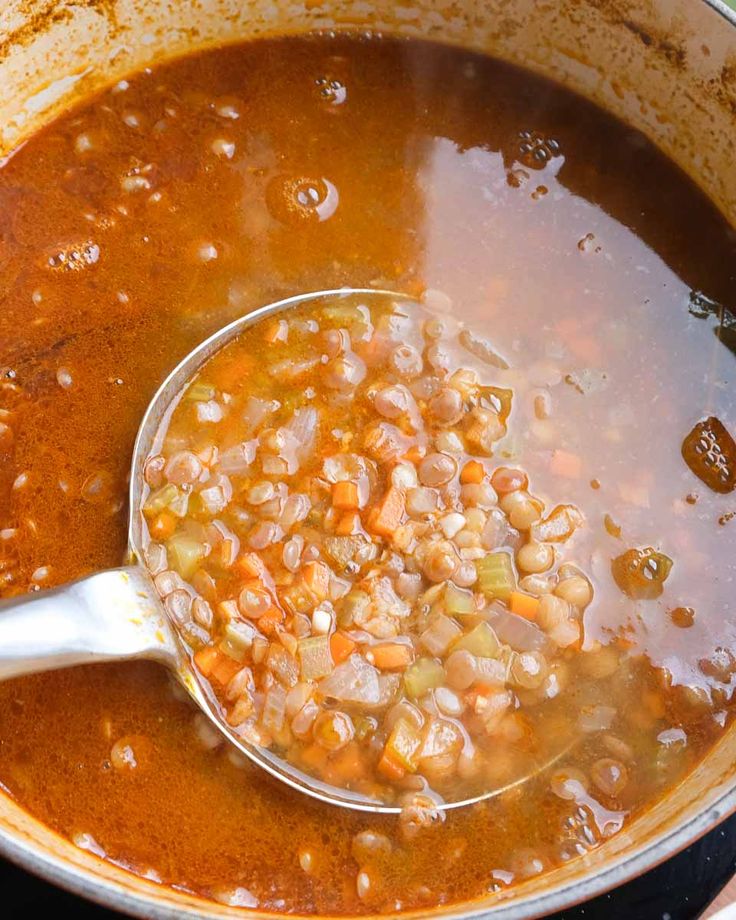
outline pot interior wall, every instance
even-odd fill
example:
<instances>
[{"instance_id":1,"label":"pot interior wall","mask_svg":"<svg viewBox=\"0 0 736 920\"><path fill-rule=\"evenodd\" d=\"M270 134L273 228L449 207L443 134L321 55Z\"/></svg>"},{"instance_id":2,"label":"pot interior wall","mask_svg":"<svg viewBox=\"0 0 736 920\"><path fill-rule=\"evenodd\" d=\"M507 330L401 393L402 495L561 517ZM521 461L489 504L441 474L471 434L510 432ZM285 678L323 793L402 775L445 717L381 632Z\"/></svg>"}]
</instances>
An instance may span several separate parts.
<instances>
[{"instance_id":1,"label":"pot interior wall","mask_svg":"<svg viewBox=\"0 0 736 920\"><path fill-rule=\"evenodd\" d=\"M371 28L458 44L521 64L564 83L638 127L693 177L730 220L736 223L736 170L733 165L736 130L736 45L733 27L716 9L695 0L637 0L549 0L469 0L463 4L425 0L402 6L388 0L358 2L205 0L197 5L178 0L57 0L7 0L0 24L0 155L9 153L41 124L69 107L79 97L149 63L200 47L278 33L337 28ZM603 847L546 877L514 889L513 900L497 902L500 917L545 912L570 900L561 890L586 875L588 879L574 890L578 901L643 869L701 832L735 805L730 789L736 764L736 736L732 731L682 787ZM203 903L183 893L166 890L95 858L42 827L7 797L0 795L0 838L7 853L90 896L102 897L100 886L117 897L117 905L149 917L198 913ZM242 916L242 912L211 904L207 909L212 916ZM488 910L489 904L474 904L472 910Z\"/></svg>"}]
</instances>

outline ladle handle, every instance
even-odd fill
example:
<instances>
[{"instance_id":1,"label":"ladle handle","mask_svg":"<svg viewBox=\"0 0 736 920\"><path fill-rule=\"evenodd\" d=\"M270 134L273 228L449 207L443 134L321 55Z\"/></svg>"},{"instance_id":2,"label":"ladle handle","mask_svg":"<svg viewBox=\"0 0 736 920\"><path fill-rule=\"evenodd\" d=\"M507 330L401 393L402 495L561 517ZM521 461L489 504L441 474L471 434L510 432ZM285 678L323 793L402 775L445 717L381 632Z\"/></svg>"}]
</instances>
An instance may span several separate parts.
<instances>
[{"instance_id":1,"label":"ladle handle","mask_svg":"<svg viewBox=\"0 0 736 920\"><path fill-rule=\"evenodd\" d=\"M57 588L0 602L0 680L43 671L96 662L141 658L157 660L174 668L179 660L179 645L150 578L141 567L131 566L101 572Z\"/></svg>"}]
</instances>

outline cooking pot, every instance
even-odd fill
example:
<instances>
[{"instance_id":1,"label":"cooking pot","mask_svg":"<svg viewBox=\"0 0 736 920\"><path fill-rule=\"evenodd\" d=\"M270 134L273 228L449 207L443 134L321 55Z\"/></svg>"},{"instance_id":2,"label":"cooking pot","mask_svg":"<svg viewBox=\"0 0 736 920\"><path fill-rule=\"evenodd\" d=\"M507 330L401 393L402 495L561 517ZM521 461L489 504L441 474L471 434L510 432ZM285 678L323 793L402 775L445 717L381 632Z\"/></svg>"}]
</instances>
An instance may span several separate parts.
<instances>
[{"instance_id":1,"label":"cooking pot","mask_svg":"<svg viewBox=\"0 0 736 920\"><path fill-rule=\"evenodd\" d=\"M200 0L14 0L3 0L0 15L0 159L79 96L152 63L198 48L274 34L350 28L376 30L456 44L514 62L563 83L641 130L692 177L733 225L736 220L736 14L720 0L407 0L403 5L391 0ZM436 917L493 917L497 920L540 916L589 898L646 871L702 835L736 809L736 729L735 725L692 774L663 800L598 849L546 875L488 899L435 909ZM28 869L82 895L128 913L147 918L265 916L210 902L138 877L79 848L52 832L0 791L0 852Z\"/></svg>"}]
</instances>

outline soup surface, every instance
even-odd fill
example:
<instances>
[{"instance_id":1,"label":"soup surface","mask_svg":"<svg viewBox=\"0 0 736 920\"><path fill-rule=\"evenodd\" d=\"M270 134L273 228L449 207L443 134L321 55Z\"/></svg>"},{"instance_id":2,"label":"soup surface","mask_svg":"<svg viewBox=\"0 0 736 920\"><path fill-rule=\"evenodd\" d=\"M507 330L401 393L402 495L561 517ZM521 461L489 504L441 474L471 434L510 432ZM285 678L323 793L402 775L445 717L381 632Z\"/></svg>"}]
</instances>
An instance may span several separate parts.
<instances>
[{"instance_id":1,"label":"soup surface","mask_svg":"<svg viewBox=\"0 0 736 920\"><path fill-rule=\"evenodd\" d=\"M0 168L0 576L4 597L41 589L122 561L126 548L126 483L132 444L141 415L163 376L202 338L231 320L283 295L349 285L402 290L431 312L465 324L511 366L486 383L513 389L512 411L487 447L461 459L478 463L487 482L485 518L499 511L518 535L531 533L503 495L528 487L497 468L522 469L546 517L558 505L575 509L576 531L548 569L512 542L517 577L540 579L512 586L526 597L556 597L575 610L576 639L560 647L559 696L533 706L540 687L514 687L514 708L499 719L488 765L500 779L528 758L548 704L560 703L575 742L551 768L488 802L410 822L328 810L281 787L223 747L162 670L147 664L90 667L0 684L0 783L29 810L78 844L154 879L247 907L342 914L419 908L486 895L586 853L681 781L730 723L736 667L734 472L734 327L724 309L736 303L734 233L690 183L640 136L578 98L530 75L461 51L387 39L318 36L264 41L190 57L125 80L52 124ZM249 517L222 522L244 543L275 534ZM339 490L340 512L371 514L360 506L360 481ZM286 480L275 468L246 487L276 488ZM212 423L212 406L189 419L192 434ZM178 526L163 517L158 541L174 540ZM591 596L565 597L567 574ZM465 635L486 620L469 623L448 616ZM260 366L270 342L248 349ZM411 700L394 724L412 725ZM408 662L394 647L383 662ZM409 456L420 478L421 456Z\"/></svg>"}]
</instances>

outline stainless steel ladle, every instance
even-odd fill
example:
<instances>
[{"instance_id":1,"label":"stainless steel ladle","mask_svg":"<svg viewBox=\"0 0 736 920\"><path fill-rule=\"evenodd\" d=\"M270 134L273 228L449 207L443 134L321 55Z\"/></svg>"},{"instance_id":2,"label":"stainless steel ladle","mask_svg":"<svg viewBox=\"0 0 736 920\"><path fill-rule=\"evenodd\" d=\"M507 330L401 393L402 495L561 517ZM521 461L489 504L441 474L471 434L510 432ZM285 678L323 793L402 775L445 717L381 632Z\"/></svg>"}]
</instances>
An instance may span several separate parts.
<instances>
[{"instance_id":1,"label":"stainless steel ladle","mask_svg":"<svg viewBox=\"0 0 736 920\"><path fill-rule=\"evenodd\" d=\"M378 813L400 813L400 807L327 784L301 771L267 749L250 744L234 732L224 719L216 701L193 667L186 650L166 612L147 570L139 563L97 573L64 586L0 603L0 680L38 672L97 662L146 659L158 662L171 670L212 724L251 761L291 787L324 802L357 810ZM143 559L144 519L141 511L144 463L153 450L162 421L173 411L186 385L211 356L251 325L268 316L305 303L358 297L362 301L377 298L411 302L406 295L375 289L337 289L295 296L261 307L217 331L186 356L168 376L153 397L143 417L133 450L129 498L129 549L131 560ZM444 803L441 808L455 808L493 797L543 771L565 752L517 780L466 799Z\"/></svg>"}]
</instances>

